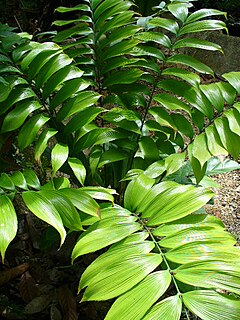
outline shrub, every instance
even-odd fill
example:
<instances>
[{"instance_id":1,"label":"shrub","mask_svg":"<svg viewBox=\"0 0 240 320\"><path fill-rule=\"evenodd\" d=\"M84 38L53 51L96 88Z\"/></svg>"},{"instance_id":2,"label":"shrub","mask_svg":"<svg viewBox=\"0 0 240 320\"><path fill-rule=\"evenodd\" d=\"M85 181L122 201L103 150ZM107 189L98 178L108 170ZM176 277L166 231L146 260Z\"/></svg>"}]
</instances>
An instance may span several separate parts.
<instances>
[{"instance_id":1,"label":"shrub","mask_svg":"<svg viewBox=\"0 0 240 320\"><path fill-rule=\"evenodd\" d=\"M209 18L225 14L217 10L200 10L190 14L191 1L173 1L168 5L160 2L156 16L146 18L136 15L131 1L115 0L87 0L73 8L59 7L56 11L77 13L73 19L55 21L55 25L65 28L49 42L36 42L26 33L17 34L5 24L0 28L1 51L0 104L2 149L6 150L9 138L13 141L18 154L35 154L31 164L22 162L23 170L10 169L10 173L3 172L0 178L1 195L0 249L3 263L6 249L17 233L17 215L12 201L19 193L30 212L54 227L60 234L60 246L66 238L66 230L81 233L72 253L72 261L85 254L108 248L83 272L78 290L86 288L82 301L116 299L105 319L164 319L176 320L185 317L190 320L191 312L203 320L224 319L238 320L240 311L239 250L235 246L236 240L226 231L220 219L206 214L201 208L212 198L213 193L202 186L205 177L214 166L217 171L221 165L216 157L230 155L236 159L240 149L240 119L238 98L240 73L236 72L224 73L222 81L217 81L211 68L192 57L181 52L182 48L192 47L207 50L222 50L218 45L192 36L197 32L226 29L223 21ZM40 176L32 167L45 169L49 162L52 168L50 178ZM202 84L202 74L214 78L211 84ZM226 168L230 161L225 161Z\"/></svg>"}]
</instances>

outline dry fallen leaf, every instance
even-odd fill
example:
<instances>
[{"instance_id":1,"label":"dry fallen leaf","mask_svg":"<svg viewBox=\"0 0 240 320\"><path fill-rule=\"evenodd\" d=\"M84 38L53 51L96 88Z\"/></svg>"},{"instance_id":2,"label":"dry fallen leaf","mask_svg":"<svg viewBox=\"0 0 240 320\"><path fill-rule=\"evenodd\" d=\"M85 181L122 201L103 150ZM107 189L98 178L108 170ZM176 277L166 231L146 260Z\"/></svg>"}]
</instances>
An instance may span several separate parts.
<instances>
[{"instance_id":1,"label":"dry fallen leaf","mask_svg":"<svg viewBox=\"0 0 240 320\"><path fill-rule=\"evenodd\" d=\"M77 311L76 300L71 292L68 287L64 286L65 287L60 287L58 290L58 301L62 311L63 315L63 320L77 320L78 318Z\"/></svg>"},{"instance_id":2,"label":"dry fallen leaf","mask_svg":"<svg viewBox=\"0 0 240 320\"><path fill-rule=\"evenodd\" d=\"M21 297L23 300L24 301L28 303L29 302L35 298L39 296L39 290L35 281L29 272L27 270L21 277L21 279L19 287Z\"/></svg>"},{"instance_id":3,"label":"dry fallen leaf","mask_svg":"<svg viewBox=\"0 0 240 320\"><path fill-rule=\"evenodd\" d=\"M0 286L6 283L22 274L28 270L29 266L29 264L28 263L24 263L20 265L19 265L16 267L2 271L0 271Z\"/></svg>"}]
</instances>

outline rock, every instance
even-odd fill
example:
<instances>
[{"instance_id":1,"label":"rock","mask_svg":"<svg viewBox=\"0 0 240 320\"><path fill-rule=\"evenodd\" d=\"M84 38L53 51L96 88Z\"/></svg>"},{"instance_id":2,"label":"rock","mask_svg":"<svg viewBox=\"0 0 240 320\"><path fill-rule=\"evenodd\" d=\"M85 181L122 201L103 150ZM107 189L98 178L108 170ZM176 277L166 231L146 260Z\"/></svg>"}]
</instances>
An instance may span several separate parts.
<instances>
[{"instance_id":1,"label":"rock","mask_svg":"<svg viewBox=\"0 0 240 320\"><path fill-rule=\"evenodd\" d=\"M198 49L184 49L184 52L192 55L198 59L212 68L216 74L221 74L226 73L232 71L240 71L240 61L238 58L240 55L240 37L237 37L226 35L221 32L211 31L213 32L206 32L197 34L193 37L201 38L218 44L222 47L224 54L218 51L209 51Z\"/></svg>"}]
</instances>

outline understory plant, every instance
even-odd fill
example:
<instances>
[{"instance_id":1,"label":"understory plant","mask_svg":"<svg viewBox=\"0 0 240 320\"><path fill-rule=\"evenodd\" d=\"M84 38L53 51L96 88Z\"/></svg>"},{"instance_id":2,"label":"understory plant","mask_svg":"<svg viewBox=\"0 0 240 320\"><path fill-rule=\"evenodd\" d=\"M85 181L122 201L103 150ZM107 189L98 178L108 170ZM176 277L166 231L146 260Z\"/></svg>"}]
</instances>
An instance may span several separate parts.
<instances>
[{"instance_id":1,"label":"understory plant","mask_svg":"<svg viewBox=\"0 0 240 320\"><path fill-rule=\"evenodd\" d=\"M222 222L216 217L206 214L202 207L213 198L213 193L206 187L215 185L208 175L238 167L237 163L225 158L230 154L232 158L238 159L240 148L240 105L238 101L240 90L240 72L229 72L216 79L213 70L187 53L188 48L223 52L219 45L195 37L198 32L226 29L224 22L217 18L226 14L218 10L204 9L193 12L192 1L160 2L152 16L144 17L137 14L133 2L125 0L87 0L72 8L60 7L56 10L64 17L53 24L60 29L51 41L34 41L29 34L16 32L7 25L0 25L0 92L1 142L0 248L3 264L6 250L17 233L16 203L22 200L30 211L58 231L61 246L69 232L79 232L79 237L72 251L72 262L83 255L97 251L99 257L87 267L80 280L79 291L85 290L81 301L99 301L115 299L106 316L105 320L168 320L191 319L193 314L204 320L238 320L240 313L240 253L234 237L226 231Z\"/></svg>"}]
</instances>

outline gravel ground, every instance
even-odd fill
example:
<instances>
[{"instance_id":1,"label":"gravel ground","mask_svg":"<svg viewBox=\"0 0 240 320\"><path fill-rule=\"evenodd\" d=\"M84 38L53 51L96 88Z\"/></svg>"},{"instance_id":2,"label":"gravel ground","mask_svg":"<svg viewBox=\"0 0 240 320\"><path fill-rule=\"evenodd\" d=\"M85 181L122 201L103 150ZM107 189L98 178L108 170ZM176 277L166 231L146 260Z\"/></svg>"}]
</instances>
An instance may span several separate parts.
<instances>
[{"instance_id":1,"label":"gravel ground","mask_svg":"<svg viewBox=\"0 0 240 320\"><path fill-rule=\"evenodd\" d=\"M231 232L237 239L240 245L240 169L226 174L222 174L216 175L212 177L216 182L220 184L222 188L214 189L216 195L214 201L214 205L206 205L206 209L207 213L215 215L223 221L225 225L227 230Z\"/></svg>"}]
</instances>

